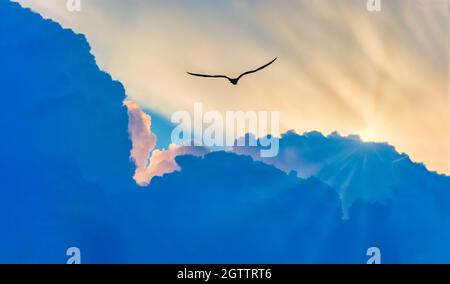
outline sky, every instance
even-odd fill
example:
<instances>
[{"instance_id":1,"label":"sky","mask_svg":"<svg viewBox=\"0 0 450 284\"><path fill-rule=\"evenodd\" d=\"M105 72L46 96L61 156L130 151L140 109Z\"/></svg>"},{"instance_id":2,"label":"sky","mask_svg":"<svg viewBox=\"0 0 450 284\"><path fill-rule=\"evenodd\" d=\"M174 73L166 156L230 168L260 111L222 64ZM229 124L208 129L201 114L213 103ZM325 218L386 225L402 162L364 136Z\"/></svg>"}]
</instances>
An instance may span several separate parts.
<instances>
[{"instance_id":1,"label":"sky","mask_svg":"<svg viewBox=\"0 0 450 284\"><path fill-rule=\"evenodd\" d=\"M263 158L259 155L260 147L234 147L233 151L214 151L200 147L173 147L163 151L154 140L161 136L161 130L149 131L163 117L143 112L140 105L126 96L124 86L98 67L91 53L86 37L61 28L56 22L43 20L39 15L8 1L0 1L0 83L4 108L0 112L0 127L4 134L0 142L0 263L64 263L73 257L66 254L68 248L77 247L81 252L81 263L365 263L369 260L368 248L379 248L382 263L450 263L450 207L450 177L428 172L422 164L413 163L406 155L398 153L392 146L381 143L364 143L355 136L344 137L336 134L325 136L316 131L300 135L290 131L279 140L279 156ZM136 179L159 173L164 168L173 168L176 172L155 177L145 188L135 184Z\"/></svg>"},{"instance_id":2,"label":"sky","mask_svg":"<svg viewBox=\"0 0 450 284\"><path fill-rule=\"evenodd\" d=\"M82 0L81 12L68 12L65 0L18 0L21 4L34 10L87 37L99 66L124 84L128 97L143 107L168 118L177 110L192 110L194 103L201 102L208 110L269 110L280 111L281 131L293 129L299 132L318 130L326 134L335 131L345 135L358 134L365 140L387 142L395 146L399 151L408 153L414 161L424 162L429 169L450 174L450 106L448 60L448 1L416 0L382 1L381 12L368 12L365 0L265 1L244 0L234 1L154 1ZM237 87L225 81L189 77L186 72L237 74L265 63L278 56L278 61L266 70L242 80Z\"/></svg>"}]
</instances>

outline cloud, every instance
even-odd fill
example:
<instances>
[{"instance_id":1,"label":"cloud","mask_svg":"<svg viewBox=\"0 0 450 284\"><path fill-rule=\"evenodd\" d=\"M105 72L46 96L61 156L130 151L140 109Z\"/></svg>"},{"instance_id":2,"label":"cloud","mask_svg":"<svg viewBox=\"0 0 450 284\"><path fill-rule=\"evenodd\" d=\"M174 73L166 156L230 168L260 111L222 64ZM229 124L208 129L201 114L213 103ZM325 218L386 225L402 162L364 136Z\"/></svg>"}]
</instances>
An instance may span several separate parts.
<instances>
[{"instance_id":1,"label":"cloud","mask_svg":"<svg viewBox=\"0 0 450 284\"><path fill-rule=\"evenodd\" d=\"M335 132L325 137L321 132L307 132L301 135L291 131L281 136L279 140L279 153L276 157L270 158L261 157L259 147L241 147L235 146L233 150L236 153L250 156L257 161L262 161L268 164L273 165L287 173L294 172L301 178L307 178L316 177L335 189L341 198L345 215L348 216L349 209L358 201L378 202L383 203L392 199L396 193L402 191L406 188L425 192L429 190L429 185L433 183L432 190L445 191L450 185L450 177L428 171L423 164L413 162L407 154L397 152L395 148L385 143L370 143L364 142L357 136L344 137ZM410 184L406 176L414 176L416 180L415 184Z\"/></svg>"},{"instance_id":2,"label":"cloud","mask_svg":"<svg viewBox=\"0 0 450 284\"><path fill-rule=\"evenodd\" d=\"M76 243L84 252L92 251L91 262L108 262L112 260L106 252L115 245L114 236L119 233L115 224L110 221L111 216L120 216L111 208L116 206L117 196L124 197L124 192L133 192L137 187L132 179L133 169L129 154L132 147L128 134L128 119L127 110L123 103L125 91L121 84L99 69L85 37L64 29L57 23L43 20L41 16L8 1L0 1L0 62L0 82L4 107L0 113L0 123L3 135L0 144L0 214L4 217L0 227L0 263L64 263L66 249Z\"/></svg>"},{"instance_id":3,"label":"cloud","mask_svg":"<svg viewBox=\"0 0 450 284\"><path fill-rule=\"evenodd\" d=\"M176 156L185 155L202 156L210 152L208 148L196 146L178 146L171 143L167 150L155 149L156 141L156 137L151 130L151 118L148 114L144 113L138 104L130 100L124 102L128 109L129 125L128 127L133 146L131 152L131 157L134 162L136 169L133 179L141 186L147 186L154 177L174 172L180 170L175 160Z\"/></svg>"},{"instance_id":4,"label":"cloud","mask_svg":"<svg viewBox=\"0 0 450 284\"><path fill-rule=\"evenodd\" d=\"M137 179L141 185L148 185L154 177L158 176L160 177L166 174L172 173L181 169L176 162L176 157L183 155L189 155L201 157L210 152L209 148L197 146L178 146L171 144L167 150L159 150L157 149L152 152L149 162L149 165L146 169L139 173Z\"/></svg>"},{"instance_id":5,"label":"cloud","mask_svg":"<svg viewBox=\"0 0 450 284\"><path fill-rule=\"evenodd\" d=\"M143 112L138 104L132 101L128 100L123 103L128 107L129 126L128 126L133 146L131 152L131 157L136 167L134 178L137 183L141 185L146 185L149 181L147 170L151 152L154 148L156 144L156 136L151 131L151 117Z\"/></svg>"},{"instance_id":6,"label":"cloud","mask_svg":"<svg viewBox=\"0 0 450 284\"><path fill-rule=\"evenodd\" d=\"M148 161L148 166L147 166L136 171L134 178L139 185L144 186L148 185L154 177L160 177L166 174L169 174L181 170L176 161L176 157L183 155L190 155L200 157L210 152L208 148L204 147L194 146L186 147L188 146L177 146L173 144L170 144L167 150L163 149L163 150L156 149L150 153L150 158Z\"/></svg>"}]
</instances>

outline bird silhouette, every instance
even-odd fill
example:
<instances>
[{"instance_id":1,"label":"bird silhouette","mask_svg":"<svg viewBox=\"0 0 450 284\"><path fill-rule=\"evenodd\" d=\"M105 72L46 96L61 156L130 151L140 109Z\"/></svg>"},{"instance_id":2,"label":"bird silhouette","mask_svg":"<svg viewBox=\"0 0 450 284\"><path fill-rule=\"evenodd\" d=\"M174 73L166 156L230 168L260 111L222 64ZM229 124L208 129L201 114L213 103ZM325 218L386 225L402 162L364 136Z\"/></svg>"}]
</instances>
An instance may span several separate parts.
<instances>
[{"instance_id":1,"label":"bird silhouette","mask_svg":"<svg viewBox=\"0 0 450 284\"><path fill-rule=\"evenodd\" d=\"M195 73L187 72L189 75L201 77L212 78L224 78L229 80L231 84L236 85L237 85L239 81L242 77L250 74L255 73L267 67L273 63L278 59L276 58L270 62L254 70L248 71L242 74L236 78L231 78L225 75L208 75Z\"/></svg>"}]
</instances>

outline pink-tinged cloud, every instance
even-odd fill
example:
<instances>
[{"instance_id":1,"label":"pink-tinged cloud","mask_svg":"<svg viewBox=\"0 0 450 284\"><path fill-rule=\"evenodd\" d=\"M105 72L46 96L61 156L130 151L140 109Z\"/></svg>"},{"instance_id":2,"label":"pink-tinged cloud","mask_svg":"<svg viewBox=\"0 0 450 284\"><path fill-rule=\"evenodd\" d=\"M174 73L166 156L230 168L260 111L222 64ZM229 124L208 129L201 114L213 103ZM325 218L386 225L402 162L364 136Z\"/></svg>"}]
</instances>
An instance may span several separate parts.
<instances>
[{"instance_id":1,"label":"pink-tinged cloud","mask_svg":"<svg viewBox=\"0 0 450 284\"><path fill-rule=\"evenodd\" d=\"M159 176L181 170L174 159L178 156L183 155L202 156L210 152L206 147L182 146L170 145L168 150L162 150L154 149L156 142L156 135L151 132L151 118L148 114L144 113L138 104L132 101L128 100L123 103L128 107L129 125L129 131L132 142L131 158L135 165L136 169L133 177L137 184L144 186L148 185L155 176Z\"/></svg>"},{"instance_id":2,"label":"pink-tinged cloud","mask_svg":"<svg viewBox=\"0 0 450 284\"><path fill-rule=\"evenodd\" d=\"M146 179L146 173L151 152L154 148L156 144L156 136L151 131L151 117L142 111L139 105L132 101L128 100L124 102L128 109L129 122L128 125L130 136L132 143L131 158L134 163L136 168L134 176L135 181L140 185L145 185L148 183Z\"/></svg>"}]
</instances>

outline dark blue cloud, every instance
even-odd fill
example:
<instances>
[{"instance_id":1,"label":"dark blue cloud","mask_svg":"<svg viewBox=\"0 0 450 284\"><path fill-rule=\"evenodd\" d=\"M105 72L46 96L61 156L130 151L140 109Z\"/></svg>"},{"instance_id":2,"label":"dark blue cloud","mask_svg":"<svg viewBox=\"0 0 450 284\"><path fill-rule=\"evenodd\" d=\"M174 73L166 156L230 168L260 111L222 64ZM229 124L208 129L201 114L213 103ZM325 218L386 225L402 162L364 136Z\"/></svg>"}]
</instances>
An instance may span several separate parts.
<instances>
[{"instance_id":1,"label":"dark blue cloud","mask_svg":"<svg viewBox=\"0 0 450 284\"><path fill-rule=\"evenodd\" d=\"M389 197L372 202L366 198L356 200L349 210L349 220L342 219L341 192L327 184L339 166L339 159L333 159L333 165L316 178L303 179L261 162L256 162L249 157L223 152L211 153L202 158L183 156L176 158L182 171L156 178L148 188L137 187L131 178L134 170L129 158L131 144L128 138L126 109L121 105L126 93L121 84L112 80L110 76L97 68L86 39L13 3L0 1L0 86L2 96L0 158L0 263L65 263L65 250L73 245L81 249L83 263L265 263L364 263L368 257L364 254L369 246L378 246L382 250L384 262L449 262L449 179L431 174L422 167L401 160L389 184L394 186L389 192ZM308 165L302 159L324 161L338 153L361 143L347 138L339 138L332 151L327 147L296 156L285 165ZM384 177L385 163L374 163L373 167L366 168L363 176ZM371 187L364 187L363 193L378 195L376 184L384 184L382 180L370 179ZM289 146L299 149L305 144L300 136L292 136ZM381 148L377 153L384 159L398 158L388 149ZM319 133L310 146L323 145ZM341 158L341 167L345 167L347 160ZM282 152L288 146L281 142Z\"/></svg>"},{"instance_id":2,"label":"dark blue cloud","mask_svg":"<svg viewBox=\"0 0 450 284\"><path fill-rule=\"evenodd\" d=\"M110 244L115 236L109 232L115 226L110 209L111 203L123 192L134 190L132 176L134 170L129 158L131 143L128 138L126 108L121 104L126 95L121 84L113 81L109 75L99 70L85 38L61 27L56 23L44 20L39 16L8 1L0 1L0 84L2 99L2 110L0 114L0 125L3 133L0 145L0 213L3 217L1 225L0 262L64 262L66 247L78 242L95 252ZM108 260L99 253L92 260Z\"/></svg>"}]
</instances>

